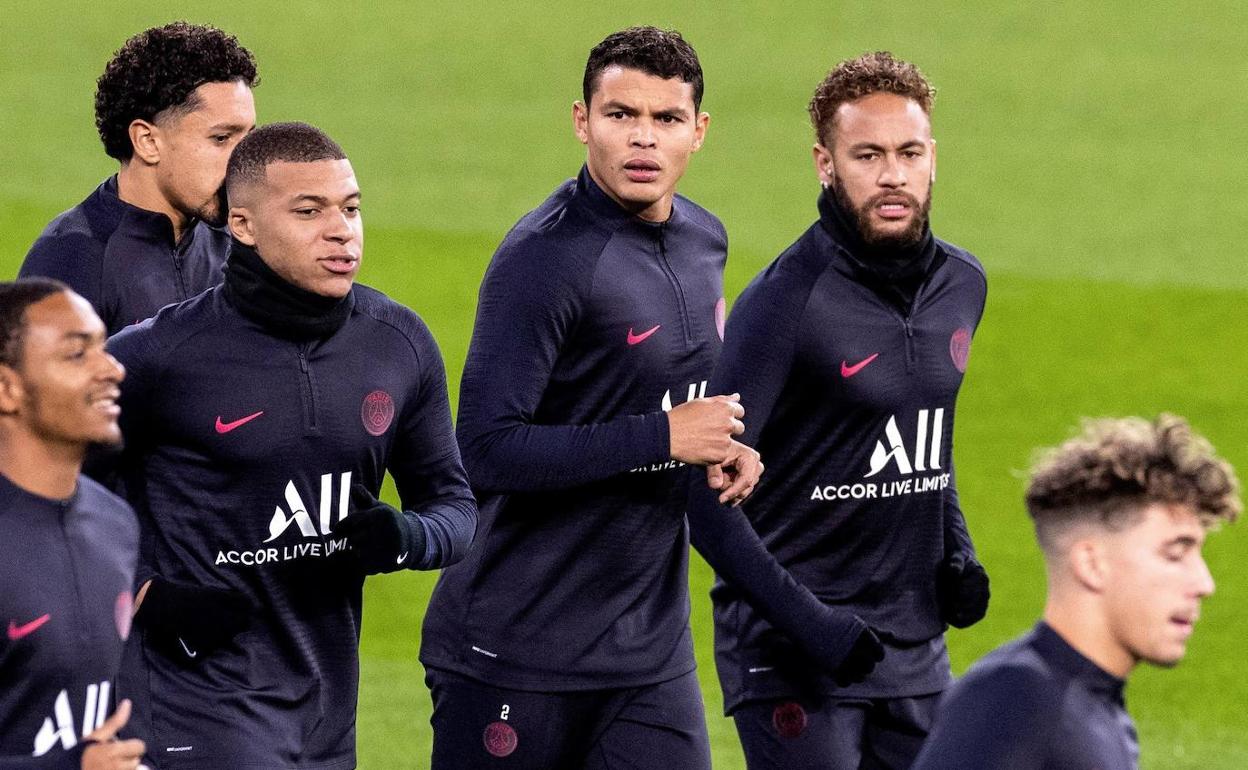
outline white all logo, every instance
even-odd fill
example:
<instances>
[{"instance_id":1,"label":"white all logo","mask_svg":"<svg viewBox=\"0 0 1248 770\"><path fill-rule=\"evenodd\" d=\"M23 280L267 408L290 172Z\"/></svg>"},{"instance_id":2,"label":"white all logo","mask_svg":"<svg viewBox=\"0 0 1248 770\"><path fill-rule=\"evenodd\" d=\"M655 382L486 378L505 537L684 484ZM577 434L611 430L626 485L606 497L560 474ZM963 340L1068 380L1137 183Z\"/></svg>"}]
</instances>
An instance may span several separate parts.
<instances>
[{"instance_id":1,"label":"white all logo","mask_svg":"<svg viewBox=\"0 0 1248 770\"><path fill-rule=\"evenodd\" d=\"M886 424L884 441L878 439L870 460L870 470L863 478L868 478L882 471L891 461L895 463L900 474L906 475L919 471L940 469L940 455L943 436L943 407L932 412L929 429L929 409L919 410L913 454L913 462L908 454L896 422L895 415L891 416Z\"/></svg>"},{"instance_id":2,"label":"white all logo","mask_svg":"<svg viewBox=\"0 0 1248 770\"><path fill-rule=\"evenodd\" d=\"M76 729L67 691L63 689L55 699L52 716L46 718L34 739L33 756L42 756L59 743L63 749L68 750L77 745L80 736L84 737L95 731L106 720L109 701L110 684L107 680L98 684L90 684L87 689L80 733Z\"/></svg>"},{"instance_id":3,"label":"white all logo","mask_svg":"<svg viewBox=\"0 0 1248 770\"><path fill-rule=\"evenodd\" d=\"M691 383L688 387L686 401L691 401L697 398L701 398L705 397L708 381L704 380L699 383ZM671 390L669 389L664 394L661 405L664 412L669 412L673 407Z\"/></svg>"},{"instance_id":4,"label":"white all logo","mask_svg":"<svg viewBox=\"0 0 1248 770\"><path fill-rule=\"evenodd\" d=\"M334 474L323 474L320 478L319 519L320 533L308 512L308 509L292 481L285 486L285 502L291 514L287 515L280 505L276 507L269 525L270 536L263 542L270 543L284 533L292 523L296 524L304 537L330 536L333 523L331 510L334 497L333 490ZM340 482L337 496L338 521L347 518L352 471L340 473Z\"/></svg>"}]
</instances>

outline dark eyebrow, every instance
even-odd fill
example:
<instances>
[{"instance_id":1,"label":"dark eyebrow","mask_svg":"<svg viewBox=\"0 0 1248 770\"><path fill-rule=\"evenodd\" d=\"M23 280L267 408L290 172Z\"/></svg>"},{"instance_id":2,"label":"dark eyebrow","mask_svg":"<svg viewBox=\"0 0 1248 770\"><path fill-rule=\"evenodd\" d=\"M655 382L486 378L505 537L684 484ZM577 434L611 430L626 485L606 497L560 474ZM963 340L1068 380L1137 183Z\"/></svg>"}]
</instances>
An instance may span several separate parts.
<instances>
[{"instance_id":1,"label":"dark eyebrow","mask_svg":"<svg viewBox=\"0 0 1248 770\"><path fill-rule=\"evenodd\" d=\"M328 205L329 203L328 199L322 196L306 193L294 196L291 203L298 203L306 201L321 205Z\"/></svg>"},{"instance_id":2,"label":"dark eyebrow","mask_svg":"<svg viewBox=\"0 0 1248 770\"><path fill-rule=\"evenodd\" d=\"M631 106L615 101L607 101L602 104L603 111L610 112L622 111L631 114L636 114L637 111Z\"/></svg>"},{"instance_id":3,"label":"dark eyebrow","mask_svg":"<svg viewBox=\"0 0 1248 770\"><path fill-rule=\"evenodd\" d=\"M861 142L850 146L850 152L856 152L866 150L871 150L879 152L886 152L887 148L879 144L871 142ZM919 147L924 147L925 143L917 139L911 139L899 145L896 149L901 150Z\"/></svg>"},{"instance_id":4,"label":"dark eyebrow","mask_svg":"<svg viewBox=\"0 0 1248 770\"><path fill-rule=\"evenodd\" d=\"M296 204L305 201L324 206L332 205L330 200L326 197L309 193L304 193L294 196L291 202ZM346 196L344 200L360 199L362 194L358 190Z\"/></svg>"},{"instance_id":5,"label":"dark eyebrow","mask_svg":"<svg viewBox=\"0 0 1248 770\"><path fill-rule=\"evenodd\" d=\"M62 337L62 341L81 342L85 344L90 344L104 337L104 333L94 333L79 331L68 331Z\"/></svg>"},{"instance_id":6,"label":"dark eyebrow","mask_svg":"<svg viewBox=\"0 0 1248 770\"><path fill-rule=\"evenodd\" d=\"M239 124L233 123L218 123L209 127L209 131L227 131L236 133L248 131L250 127Z\"/></svg>"}]
</instances>

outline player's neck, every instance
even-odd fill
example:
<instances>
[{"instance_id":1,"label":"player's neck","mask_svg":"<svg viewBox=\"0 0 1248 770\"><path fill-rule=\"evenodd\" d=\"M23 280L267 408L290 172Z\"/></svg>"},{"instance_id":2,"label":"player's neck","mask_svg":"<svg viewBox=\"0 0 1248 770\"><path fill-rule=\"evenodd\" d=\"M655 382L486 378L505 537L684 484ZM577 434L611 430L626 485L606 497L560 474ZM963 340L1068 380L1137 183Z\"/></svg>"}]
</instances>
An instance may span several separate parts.
<instances>
[{"instance_id":1,"label":"player's neck","mask_svg":"<svg viewBox=\"0 0 1248 770\"><path fill-rule=\"evenodd\" d=\"M188 218L174 207L160 191L155 179L154 167L133 160L129 163L123 164L118 173L118 197L124 202L136 207L149 211L166 215L170 221L173 229L174 243L179 242L189 223Z\"/></svg>"},{"instance_id":2,"label":"player's neck","mask_svg":"<svg viewBox=\"0 0 1248 770\"><path fill-rule=\"evenodd\" d=\"M1043 617L1044 621L1069 645L1104 671L1120 679L1126 679L1136 664L1134 657L1116 640L1102 612L1094 605L1095 599L1083 601L1050 590Z\"/></svg>"},{"instance_id":3,"label":"player's neck","mask_svg":"<svg viewBox=\"0 0 1248 770\"><path fill-rule=\"evenodd\" d=\"M46 442L24 432L0 431L0 472L16 486L38 496L51 499L66 499L74 494L85 453L85 446Z\"/></svg>"}]
</instances>

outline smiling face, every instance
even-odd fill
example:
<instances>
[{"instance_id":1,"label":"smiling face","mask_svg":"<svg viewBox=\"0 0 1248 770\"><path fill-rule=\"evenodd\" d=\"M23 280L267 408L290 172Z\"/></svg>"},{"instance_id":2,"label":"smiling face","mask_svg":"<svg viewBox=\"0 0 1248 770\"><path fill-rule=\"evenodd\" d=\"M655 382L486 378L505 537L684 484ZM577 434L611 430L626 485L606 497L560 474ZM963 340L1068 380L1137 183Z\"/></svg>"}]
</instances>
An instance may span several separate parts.
<instances>
[{"instance_id":1,"label":"smiling face","mask_svg":"<svg viewBox=\"0 0 1248 770\"><path fill-rule=\"evenodd\" d=\"M860 234L867 243L876 246L906 247L918 243L927 227L931 190L935 175L935 143L931 136L930 119L916 100L881 91L841 105L836 111L829 135L832 147L816 144L813 154L817 173L821 181L832 188L840 205L855 216Z\"/></svg>"},{"instance_id":2,"label":"smiling face","mask_svg":"<svg viewBox=\"0 0 1248 770\"><path fill-rule=\"evenodd\" d=\"M1143 513L1140 522L1103 538L1104 562L1106 566L1103 600L1109 632L1123 655L1134 662L1144 661L1167 667L1175 665L1184 657L1187 643L1199 614L1201 600L1214 592L1214 582L1201 554L1206 532L1202 523L1190 507L1152 504Z\"/></svg>"},{"instance_id":3,"label":"smiling face","mask_svg":"<svg viewBox=\"0 0 1248 770\"><path fill-rule=\"evenodd\" d=\"M710 115L697 112L693 98L693 85L676 78L665 79L634 69L611 65L600 74L589 105L577 101L573 108L574 126L578 138L587 148L587 167L592 178L610 197L631 213L649 221L665 221L670 215L677 183L685 173L691 154L701 147Z\"/></svg>"},{"instance_id":4,"label":"smiling face","mask_svg":"<svg viewBox=\"0 0 1248 770\"><path fill-rule=\"evenodd\" d=\"M231 191L230 227L233 235L245 244L254 247L266 264L283 279L300 288L327 297L343 297L349 292L362 258L363 234L359 187L349 160L341 159L306 162L274 161L265 167L263 178Z\"/></svg>"},{"instance_id":5,"label":"smiling face","mask_svg":"<svg viewBox=\"0 0 1248 770\"><path fill-rule=\"evenodd\" d=\"M16 417L24 432L44 444L67 446L75 452L84 452L89 443L117 444L121 439L118 418L119 385L124 377L124 369L105 349L105 327L86 300L70 291L61 291L32 304L25 311L21 356L16 366L0 365L4 378L0 402L0 412Z\"/></svg>"}]
</instances>

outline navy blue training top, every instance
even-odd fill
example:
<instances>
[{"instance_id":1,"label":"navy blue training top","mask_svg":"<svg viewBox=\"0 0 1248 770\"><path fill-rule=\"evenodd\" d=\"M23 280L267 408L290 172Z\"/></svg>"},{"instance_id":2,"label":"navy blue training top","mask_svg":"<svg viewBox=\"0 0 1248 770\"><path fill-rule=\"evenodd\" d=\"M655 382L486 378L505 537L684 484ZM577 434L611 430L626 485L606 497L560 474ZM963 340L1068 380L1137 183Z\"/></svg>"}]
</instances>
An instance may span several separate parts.
<instances>
[{"instance_id":1,"label":"navy blue training top","mask_svg":"<svg viewBox=\"0 0 1248 770\"><path fill-rule=\"evenodd\" d=\"M744 441L759 450L768 470L743 508L767 546L798 581L831 606L846 610L892 636L886 658L864 682L840 689L817 669L792 673L793 661L771 643L771 625L744 601L742 591L721 575L712 592L715 609L717 664L727 710L749 699L791 696L815 690L825 694L900 697L940 691L950 679L934 582L938 565L952 550L974 556L953 484L952 447L955 405L974 332L983 312L987 286L983 269L972 255L937 238L929 245L923 274L909 302L850 253L847 226L826 193L820 200L821 218L750 283L735 304L727 326L725 347L710 386L716 392L740 392L746 412ZM715 500L703 494L700 506L715 506Z\"/></svg>"},{"instance_id":2,"label":"navy blue training top","mask_svg":"<svg viewBox=\"0 0 1248 770\"><path fill-rule=\"evenodd\" d=\"M238 312L218 286L110 339L108 349L128 370L122 386L122 425L127 444L125 485L144 527L138 582L155 575L181 582L242 591L258 606L258 617L233 641L186 669L138 640L128 649L122 676L123 693L151 714L145 737L152 755L208 767L233 767L232 752L259 746L270 752L270 767L353 767L363 574L332 528L350 513L349 488L358 481L377 495L387 469L394 477L409 527L423 529L424 552L411 552L403 564L410 569L439 569L465 556L473 536L477 513L454 440L442 359L432 335L416 314L372 289L356 285L353 310L341 328L322 340L301 343L277 337Z\"/></svg>"},{"instance_id":3,"label":"navy blue training top","mask_svg":"<svg viewBox=\"0 0 1248 770\"><path fill-rule=\"evenodd\" d=\"M977 663L942 697L935 722L913 769L920 770L975 768L985 770L1134 770L1138 765L1138 739L1123 700L1124 681L1102 670L1072 647L1048 625L1041 621L1029 634L994 651Z\"/></svg>"},{"instance_id":4,"label":"navy blue training top","mask_svg":"<svg viewBox=\"0 0 1248 770\"><path fill-rule=\"evenodd\" d=\"M475 328L462 379L457 436L482 512L477 544L467 559L442 573L426 614L420 659L428 666L448 669L504 687L552 691L626 686L663 681L694 668L688 621L685 479L689 468L670 460L666 409L703 394L721 341L716 319L722 308L722 270L726 259L727 237L718 219L679 195L666 223L650 223L630 215L604 193L584 169L514 227L497 250L482 282Z\"/></svg>"},{"instance_id":5,"label":"navy blue training top","mask_svg":"<svg viewBox=\"0 0 1248 770\"><path fill-rule=\"evenodd\" d=\"M131 619L133 578L138 549L138 524L130 506L89 479L80 476L75 494L67 500L47 499L21 489L0 474L0 622L7 625L0 643L0 768L7 770L79 770L83 737L101 725L115 710L115 681Z\"/></svg>"},{"instance_id":6,"label":"navy blue training top","mask_svg":"<svg viewBox=\"0 0 1248 770\"><path fill-rule=\"evenodd\" d=\"M688 624L686 508L687 486L706 488L704 471L671 461L666 410L707 393L706 382L722 340L722 273L727 238L718 219L679 195L663 224L648 223L624 212L583 171L517 224L500 246L485 276L461 392L458 434L466 466L483 509L477 547L463 563L443 572L426 615L421 656L426 666L447 669L504 687L545 691L622 687L663 681L694 669ZM716 569L752 586L751 598L803 640L820 660L840 660L862 627L832 614L770 557L738 508L688 520L697 547Z\"/></svg>"},{"instance_id":7,"label":"navy blue training top","mask_svg":"<svg viewBox=\"0 0 1248 770\"><path fill-rule=\"evenodd\" d=\"M230 238L226 232L197 220L176 244L173 239L173 228L168 216L128 204L118 197L116 175L102 182L82 203L56 217L33 244L19 271L19 277L41 276L60 280L89 301L103 321L109 335L152 316L164 306L189 299L222 281L222 268L229 250Z\"/></svg>"}]
</instances>

